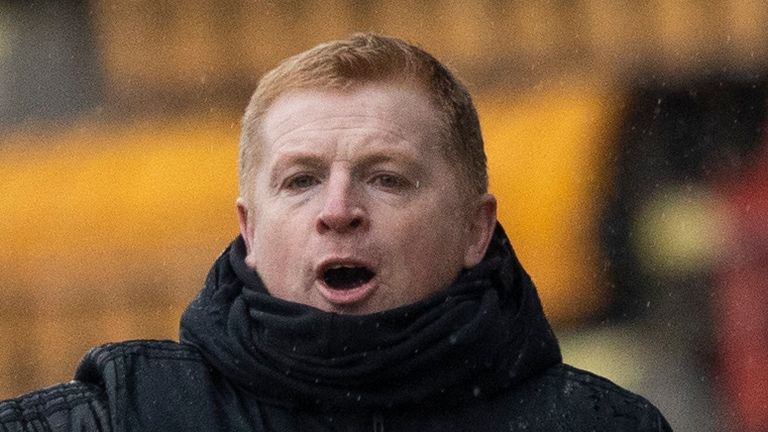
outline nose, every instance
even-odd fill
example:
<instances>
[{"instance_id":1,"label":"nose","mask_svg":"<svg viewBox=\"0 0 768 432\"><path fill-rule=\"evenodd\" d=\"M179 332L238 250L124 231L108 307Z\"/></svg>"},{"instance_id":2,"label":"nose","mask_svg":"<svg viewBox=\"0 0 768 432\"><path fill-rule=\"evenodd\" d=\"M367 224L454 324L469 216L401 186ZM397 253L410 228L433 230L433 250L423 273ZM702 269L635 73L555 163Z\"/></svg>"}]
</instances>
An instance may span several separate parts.
<instances>
[{"instance_id":1,"label":"nose","mask_svg":"<svg viewBox=\"0 0 768 432\"><path fill-rule=\"evenodd\" d=\"M343 233L350 233L368 226L368 215L357 192L348 175L335 175L328 179L324 193L322 207L317 216L316 227L317 231L322 234L330 232Z\"/></svg>"}]
</instances>

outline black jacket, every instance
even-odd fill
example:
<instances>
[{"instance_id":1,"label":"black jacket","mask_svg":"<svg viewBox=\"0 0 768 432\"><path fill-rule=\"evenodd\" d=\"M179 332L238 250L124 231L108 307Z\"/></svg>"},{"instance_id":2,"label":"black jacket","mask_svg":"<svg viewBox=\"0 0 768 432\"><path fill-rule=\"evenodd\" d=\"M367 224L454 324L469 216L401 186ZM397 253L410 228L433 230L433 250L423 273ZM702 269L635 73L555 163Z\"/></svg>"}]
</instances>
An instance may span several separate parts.
<instances>
[{"instance_id":1,"label":"black jacket","mask_svg":"<svg viewBox=\"0 0 768 432\"><path fill-rule=\"evenodd\" d=\"M445 290L416 304L365 316L337 315L269 296L256 273L245 267L243 239L236 240L214 264L203 289L181 318L181 343L166 341L137 341L103 346L90 351L76 371L75 381L0 403L0 431L126 431L131 430L284 431L669 431L668 424L652 404L604 379L562 364L558 344L543 314L535 288L523 270L499 226L483 263L461 274L457 281Z\"/></svg>"}]
</instances>

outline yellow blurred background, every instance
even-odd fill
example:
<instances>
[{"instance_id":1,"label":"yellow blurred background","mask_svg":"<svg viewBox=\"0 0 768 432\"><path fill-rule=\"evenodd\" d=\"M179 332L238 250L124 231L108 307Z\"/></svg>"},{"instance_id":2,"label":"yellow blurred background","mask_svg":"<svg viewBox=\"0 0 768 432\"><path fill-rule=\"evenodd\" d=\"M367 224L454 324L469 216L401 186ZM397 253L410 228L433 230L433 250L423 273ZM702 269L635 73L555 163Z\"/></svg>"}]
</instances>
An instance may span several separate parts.
<instances>
[{"instance_id":1,"label":"yellow blurred background","mask_svg":"<svg viewBox=\"0 0 768 432\"><path fill-rule=\"evenodd\" d=\"M630 323L622 327L599 326L616 292L606 274L610 264L600 246L600 214L613 190L611 181L628 93L635 83L649 81L675 84L721 72L749 75L766 71L768 4L737 0L701 1L450 1L318 0L266 1L241 0L5 1L0 4L0 213L0 399L69 379L80 357L94 344L136 338L176 338L180 313L200 287L211 262L237 233L235 210L239 117L259 77L283 58L326 40L368 30L395 35L419 44L455 69L475 96L486 141L492 189L500 203L499 216L525 266L537 284L546 311L561 336L567 360L604 374L648 396L669 416L676 430L721 430L716 416L707 404L721 397L713 390L691 387L702 401L680 401L679 396L647 383L670 359L657 345L639 346L635 338L661 326ZM704 373L694 363L684 377ZM663 328L649 339L664 338Z\"/></svg>"}]
</instances>

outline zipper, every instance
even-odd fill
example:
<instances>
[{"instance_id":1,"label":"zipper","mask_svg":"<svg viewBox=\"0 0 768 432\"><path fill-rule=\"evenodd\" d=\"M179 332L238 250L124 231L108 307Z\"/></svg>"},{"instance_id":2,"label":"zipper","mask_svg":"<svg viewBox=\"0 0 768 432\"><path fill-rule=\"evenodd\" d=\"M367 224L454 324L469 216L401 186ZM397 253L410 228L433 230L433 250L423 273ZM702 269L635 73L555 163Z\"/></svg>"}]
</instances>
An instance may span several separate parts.
<instances>
[{"instance_id":1,"label":"zipper","mask_svg":"<svg viewBox=\"0 0 768 432\"><path fill-rule=\"evenodd\" d=\"M373 415L373 432L384 432L384 422L383 417L381 414L377 413Z\"/></svg>"}]
</instances>

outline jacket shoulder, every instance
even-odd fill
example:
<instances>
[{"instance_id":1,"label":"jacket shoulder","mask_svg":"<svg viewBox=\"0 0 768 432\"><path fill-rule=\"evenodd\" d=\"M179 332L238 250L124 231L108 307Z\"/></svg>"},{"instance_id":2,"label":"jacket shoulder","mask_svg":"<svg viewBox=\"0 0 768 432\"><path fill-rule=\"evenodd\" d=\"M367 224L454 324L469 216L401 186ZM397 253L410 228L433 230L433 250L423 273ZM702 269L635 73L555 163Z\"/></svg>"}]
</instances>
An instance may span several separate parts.
<instances>
[{"instance_id":1,"label":"jacket shoulder","mask_svg":"<svg viewBox=\"0 0 768 432\"><path fill-rule=\"evenodd\" d=\"M117 357L128 357L145 356L157 358L174 359L200 359L200 354L194 347L169 340L133 340L116 343L109 343L92 348L85 356L83 361L94 361L101 364L109 361Z\"/></svg>"},{"instance_id":2,"label":"jacket shoulder","mask_svg":"<svg viewBox=\"0 0 768 432\"><path fill-rule=\"evenodd\" d=\"M124 367L130 364L152 362L150 363L162 362L166 363L185 362L200 362L202 358L199 352L192 346L180 344L174 341L166 340L134 340L125 342L105 344L91 349L83 358L75 374L76 380L91 382L104 382L104 373L106 369L116 365Z\"/></svg>"},{"instance_id":3,"label":"jacket shoulder","mask_svg":"<svg viewBox=\"0 0 768 432\"><path fill-rule=\"evenodd\" d=\"M152 430L173 431L202 430L212 431L223 430L250 430L244 425L250 416L243 415L241 403L223 404L223 400L234 401L239 399L239 394L224 377L211 368L203 356L195 347L171 341L139 340L101 346L93 349L85 356L75 375L76 380L94 384L103 389L111 415L111 423L115 431L130 430L146 430L147 425L152 425Z\"/></svg>"},{"instance_id":4,"label":"jacket shoulder","mask_svg":"<svg viewBox=\"0 0 768 432\"><path fill-rule=\"evenodd\" d=\"M172 364L176 361L199 361L200 356L192 347L181 345L171 341L154 341L147 340L108 344L91 349L84 357L75 374L75 380L22 395L18 397L0 402L0 431L35 431L39 430L63 432L74 431L106 431L113 430L114 413L110 413L110 407L116 406L112 397L118 381L122 381L124 377L119 375L121 371L126 369L125 365L157 360Z\"/></svg>"},{"instance_id":5,"label":"jacket shoulder","mask_svg":"<svg viewBox=\"0 0 768 432\"><path fill-rule=\"evenodd\" d=\"M81 431L110 431L109 417L103 392L99 387L76 381L68 383L54 386L26 394L10 400L0 401L0 430L12 432L21 431L54 431L58 432Z\"/></svg>"},{"instance_id":6,"label":"jacket shoulder","mask_svg":"<svg viewBox=\"0 0 768 432\"><path fill-rule=\"evenodd\" d=\"M671 428L661 413L653 404L643 397L625 389L605 378L566 364L561 364L551 368L545 373L543 378L546 382L554 399L566 401L570 409L563 411L575 416L573 420L584 421L597 425L604 425L612 430L653 431L671 431Z\"/></svg>"},{"instance_id":7,"label":"jacket shoulder","mask_svg":"<svg viewBox=\"0 0 768 432\"><path fill-rule=\"evenodd\" d=\"M190 369L199 370L204 367L199 353L192 347L169 341L139 340L120 343L107 344L93 348L86 354L78 367L73 381L32 392L7 401L0 401L0 430L12 432L21 431L53 431L58 432L81 431L106 431L123 429L121 406L126 400L126 390L142 382L141 376L147 374L155 383L158 378L169 378L175 383L186 381L178 376L189 377ZM157 397L163 389L153 389Z\"/></svg>"}]
</instances>

